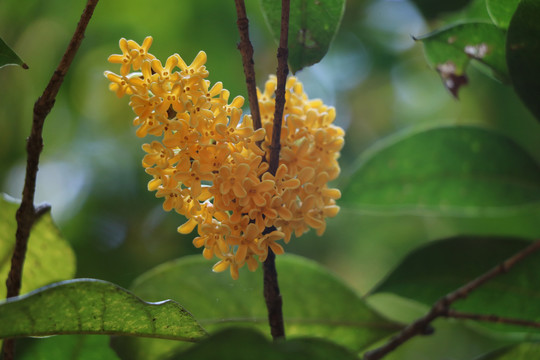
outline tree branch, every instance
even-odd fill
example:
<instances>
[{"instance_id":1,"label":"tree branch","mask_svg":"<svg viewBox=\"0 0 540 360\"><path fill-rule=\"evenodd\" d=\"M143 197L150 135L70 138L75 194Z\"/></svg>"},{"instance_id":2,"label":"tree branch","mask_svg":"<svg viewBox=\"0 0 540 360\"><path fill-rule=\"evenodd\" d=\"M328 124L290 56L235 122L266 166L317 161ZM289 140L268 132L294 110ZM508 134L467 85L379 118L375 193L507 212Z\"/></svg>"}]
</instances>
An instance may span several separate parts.
<instances>
[{"instance_id":1,"label":"tree branch","mask_svg":"<svg viewBox=\"0 0 540 360\"><path fill-rule=\"evenodd\" d=\"M275 100L275 107L273 127L273 133L270 147L269 170L274 175L279 165L280 141L282 122L285 103L285 89L288 72L288 40L289 20L290 0L282 0L281 23L281 28L279 45L277 53L278 66L277 67L277 84Z\"/></svg>"},{"instance_id":2,"label":"tree branch","mask_svg":"<svg viewBox=\"0 0 540 360\"><path fill-rule=\"evenodd\" d=\"M488 315L469 313L462 312L451 309L450 308L445 316L449 318L464 319L504 324L521 326L528 327L540 328L540 322L537 322L526 320L512 318L502 317L494 315Z\"/></svg>"},{"instance_id":3,"label":"tree branch","mask_svg":"<svg viewBox=\"0 0 540 360\"><path fill-rule=\"evenodd\" d=\"M432 321L438 317L445 316L449 316L454 312L449 309L450 305L457 300L465 298L472 292L485 283L498 275L508 272L513 266L531 254L540 249L540 239L526 248L517 253L497 266L453 292L448 294L437 301L425 316L417 320L409 325L397 335L384 345L376 349L369 351L364 354L364 360L373 360L380 359L414 336L424 333Z\"/></svg>"},{"instance_id":4,"label":"tree branch","mask_svg":"<svg viewBox=\"0 0 540 360\"><path fill-rule=\"evenodd\" d=\"M35 208L34 199L39 159L43 146L42 132L45 119L54 105L55 99L64 78L83 39L85 30L99 0L88 0L87 4L65 53L42 95L38 99L34 105L32 126L30 135L27 141L27 160L26 173L21 204L16 214L17 225L15 249L12 258L10 271L6 281L7 291L7 297L19 296L24 261L29 237L32 226L38 217L42 215L46 208L42 207ZM7 340L4 344L4 360L12 360L14 355L14 347L13 340Z\"/></svg>"},{"instance_id":5,"label":"tree branch","mask_svg":"<svg viewBox=\"0 0 540 360\"><path fill-rule=\"evenodd\" d=\"M277 71L277 84L275 102L275 110L269 160L269 172L275 176L279 164L279 157L281 145L280 142L282 122L285 104L285 91L288 69L288 38L289 20L290 0L282 0L281 27L280 40L277 55L278 64ZM282 309L282 298L280 293L275 264L275 255L272 250L268 247L268 256L263 265L264 279L264 294L268 311L268 317L272 336L274 340L280 339L285 337L284 323ZM265 229L265 234L275 230L275 227Z\"/></svg>"},{"instance_id":6,"label":"tree branch","mask_svg":"<svg viewBox=\"0 0 540 360\"><path fill-rule=\"evenodd\" d=\"M251 114L255 130L256 130L262 127L256 88L256 81L253 57L253 47L249 37L249 21L247 17L244 0L235 0L238 20L237 21L237 25L239 30L241 41L238 45L238 48L242 56L243 67L246 80L246 83Z\"/></svg>"}]
</instances>

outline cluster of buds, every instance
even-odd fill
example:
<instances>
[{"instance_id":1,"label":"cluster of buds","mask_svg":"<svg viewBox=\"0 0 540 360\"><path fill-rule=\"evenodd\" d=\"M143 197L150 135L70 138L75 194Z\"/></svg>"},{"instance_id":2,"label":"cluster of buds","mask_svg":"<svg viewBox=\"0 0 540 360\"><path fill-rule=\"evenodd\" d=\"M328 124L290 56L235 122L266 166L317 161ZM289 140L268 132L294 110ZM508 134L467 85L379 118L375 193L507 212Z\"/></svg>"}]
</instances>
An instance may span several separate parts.
<instances>
[{"instance_id":1,"label":"cluster of buds","mask_svg":"<svg viewBox=\"0 0 540 360\"><path fill-rule=\"evenodd\" d=\"M303 90L302 84L294 77L288 78L286 86L286 99L280 143L281 147L279 167L274 175L267 171L275 103L276 77L271 75L262 92L257 90L263 128L255 129L250 115L242 116L243 97L238 96L230 101L230 92L219 82L211 86L206 68L206 54L201 51L189 66L178 54L171 55L164 64L148 52L153 38L147 37L141 45L131 40L120 39L122 54L109 56L109 62L121 65L120 74L106 72L111 88L119 97L130 95L130 104L136 116L133 122L138 137L153 136L158 139L142 146L146 153L141 164L153 178L148 184L148 189L164 200L163 207L166 211L174 210L188 219L177 230L186 235L197 228L198 236L192 241L197 248L203 248L203 256L208 259L216 257L220 260L213 267L214 272L229 269L233 278L238 278L238 270L245 265L253 272L265 260L270 248L276 255L285 252L278 241L289 242L293 233L298 237L313 227L320 236L326 229L326 217L334 217L339 211L336 201L340 196L340 190L327 187L327 183L337 177L340 171L337 159L343 144L344 131L333 124L336 109L325 105L319 100L309 100Z\"/></svg>"}]
</instances>

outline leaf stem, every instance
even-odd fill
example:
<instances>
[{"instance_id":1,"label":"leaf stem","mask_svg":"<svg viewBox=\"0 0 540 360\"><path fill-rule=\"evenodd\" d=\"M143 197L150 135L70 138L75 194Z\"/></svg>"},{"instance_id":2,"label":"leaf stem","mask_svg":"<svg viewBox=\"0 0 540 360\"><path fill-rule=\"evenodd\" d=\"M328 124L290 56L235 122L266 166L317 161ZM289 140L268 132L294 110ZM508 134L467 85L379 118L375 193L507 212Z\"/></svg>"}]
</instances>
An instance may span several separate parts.
<instances>
[{"instance_id":1,"label":"leaf stem","mask_svg":"<svg viewBox=\"0 0 540 360\"><path fill-rule=\"evenodd\" d=\"M432 321L437 318L442 316L451 317L456 314L453 310L449 309L450 305L456 301L465 298L472 292L488 281L499 275L507 272L515 265L531 254L540 249L540 239L482 275L443 297L436 302L427 314L410 324L397 335L388 341L385 345L365 353L363 359L366 360L375 360L380 359L414 336L425 333ZM486 321L485 316L482 320Z\"/></svg>"},{"instance_id":2,"label":"leaf stem","mask_svg":"<svg viewBox=\"0 0 540 360\"><path fill-rule=\"evenodd\" d=\"M238 47L242 56L243 66L245 76L249 102L252 118L255 130L256 130L262 127L256 88L256 81L253 57L253 47L249 37L249 21L246 14L246 10L244 0L235 0L238 20L237 19L237 24L239 31L241 40Z\"/></svg>"},{"instance_id":3,"label":"leaf stem","mask_svg":"<svg viewBox=\"0 0 540 360\"><path fill-rule=\"evenodd\" d=\"M35 221L44 211L48 210L48 206L35 208L34 201L37 174L40 155L43 148L42 132L45 119L54 105L56 96L77 51L84 37L84 33L99 0L88 0L72 38L57 68L54 72L46 88L34 105L32 126L30 135L27 140L27 164L21 204L16 214L17 227L15 247L11 262L11 268L6 282L8 298L19 295L20 291L24 261L31 229ZM4 342L3 355L5 360L12 360L14 356L14 344L13 339L9 339Z\"/></svg>"}]
</instances>

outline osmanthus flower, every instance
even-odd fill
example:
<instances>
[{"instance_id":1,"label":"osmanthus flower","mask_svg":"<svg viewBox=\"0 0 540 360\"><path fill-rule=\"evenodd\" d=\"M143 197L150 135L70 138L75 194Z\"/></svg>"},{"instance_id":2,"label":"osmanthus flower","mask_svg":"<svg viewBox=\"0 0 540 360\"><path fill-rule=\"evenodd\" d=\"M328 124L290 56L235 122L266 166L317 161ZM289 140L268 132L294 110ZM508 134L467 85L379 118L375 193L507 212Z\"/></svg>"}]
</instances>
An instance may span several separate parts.
<instances>
[{"instance_id":1,"label":"osmanthus flower","mask_svg":"<svg viewBox=\"0 0 540 360\"><path fill-rule=\"evenodd\" d=\"M267 257L270 250L279 255L284 252L281 242L289 243L293 234L297 237L312 228L320 235L326 230L326 218L336 216L339 210L336 201L341 195L339 190L329 187L328 183L339 175L340 169L337 160L343 144L344 131L333 124L336 114L334 108L325 105L318 99L310 100L304 91L301 83L293 76L288 79L281 137L280 163L275 175L268 172L269 149L271 143L277 79L272 74L262 90L257 89L262 125L262 129L255 129L250 115L242 115L243 97L232 97L220 81L213 84L207 79L206 54L201 50L189 66L179 54L169 55L164 64L148 51L153 39L148 36L141 45L132 40L120 39L121 54L109 56L109 62L120 65L119 74L108 71L104 73L110 82L109 88L119 97L128 95L135 115L133 125L137 127L136 135L140 137L152 136L152 140L143 145L144 155L142 165L152 178L148 184L148 191L156 191L156 197L163 198L163 208L167 211L173 210L188 219L177 230L186 235L196 229L198 235L193 240L194 247L202 248L204 258L218 258L213 268L215 272L229 270L234 279L238 278L240 269L246 265L253 272Z\"/></svg>"}]
</instances>

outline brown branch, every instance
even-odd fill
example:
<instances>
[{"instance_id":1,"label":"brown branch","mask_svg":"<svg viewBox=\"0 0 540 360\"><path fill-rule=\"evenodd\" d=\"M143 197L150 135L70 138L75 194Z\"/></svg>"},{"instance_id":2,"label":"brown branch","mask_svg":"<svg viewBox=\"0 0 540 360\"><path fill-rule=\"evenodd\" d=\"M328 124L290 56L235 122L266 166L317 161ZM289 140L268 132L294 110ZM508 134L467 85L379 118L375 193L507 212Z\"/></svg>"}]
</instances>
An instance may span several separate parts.
<instances>
[{"instance_id":1,"label":"brown branch","mask_svg":"<svg viewBox=\"0 0 540 360\"><path fill-rule=\"evenodd\" d=\"M279 155L281 146L280 142L282 122L285 104L285 91L288 68L287 62L288 58L288 40L289 18L290 0L282 0L281 27L280 41L277 53L278 64L277 71L277 84L275 102L275 110L269 160L269 172L275 176L279 163ZM275 255L272 250L268 247L268 256L263 265L264 281L264 294L268 311L268 317L272 336L274 340L281 339L285 337L284 323L282 309L282 298L280 293L275 264ZM265 233L273 232L276 228L273 227L265 229Z\"/></svg>"},{"instance_id":2,"label":"brown branch","mask_svg":"<svg viewBox=\"0 0 540 360\"><path fill-rule=\"evenodd\" d=\"M26 173L21 204L16 214L17 225L15 249L12 258L10 271L6 281L7 291L7 297L19 296L24 261L29 237L32 226L38 217L47 209L43 207L34 208L34 198L39 160L43 145L42 131L45 119L53 107L57 93L81 43L87 26L97 4L98 0L88 0L87 4L65 53L42 95L38 99L34 105L32 126L30 135L27 141L27 160ZM13 340L6 340L4 347L4 360L12 360L14 355L14 347Z\"/></svg>"},{"instance_id":3,"label":"brown branch","mask_svg":"<svg viewBox=\"0 0 540 360\"><path fill-rule=\"evenodd\" d=\"M373 360L380 359L414 336L424 333L432 321L438 317L445 316L449 316L452 312L448 307L454 302L464 298L479 287L488 281L499 275L507 272L516 264L534 252L540 249L540 239L526 248L517 253L497 266L453 292L448 294L437 301L425 316L417 320L409 325L397 335L384 345L376 349L369 351L364 354L364 360Z\"/></svg>"},{"instance_id":4,"label":"brown branch","mask_svg":"<svg viewBox=\"0 0 540 360\"><path fill-rule=\"evenodd\" d=\"M277 84L275 100L275 107L272 138L270 147L269 170L274 175L279 165L279 155L281 146L280 141L283 116L285 104L285 89L288 72L288 40L289 20L290 0L282 0L281 23L281 28L279 46L277 52L277 58L278 62L277 71Z\"/></svg>"},{"instance_id":5,"label":"brown branch","mask_svg":"<svg viewBox=\"0 0 540 360\"><path fill-rule=\"evenodd\" d=\"M245 76L249 103L255 131L256 130L262 127L256 88L256 80L254 67L253 54L254 53L252 44L249 37L249 21L247 17L244 0L235 0L238 20L237 21L237 25L239 30L241 41L238 45L238 48L242 56L243 67Z\"/></svg>"},{"instance_id":6,"label":"brown branch","mask_svg":"<svg viewBox=\"0 0 540 360\"><path fill-rule=\"evenodd\" d=\"M540 328L540 322L511 318L503 317L495 315L488 315L469 313L462 312L451 309L450 308L445 316L449 318L464 319L495 323L499 323L504 324L521 326L528 327Z\"/></svg>"}]
</instances>

